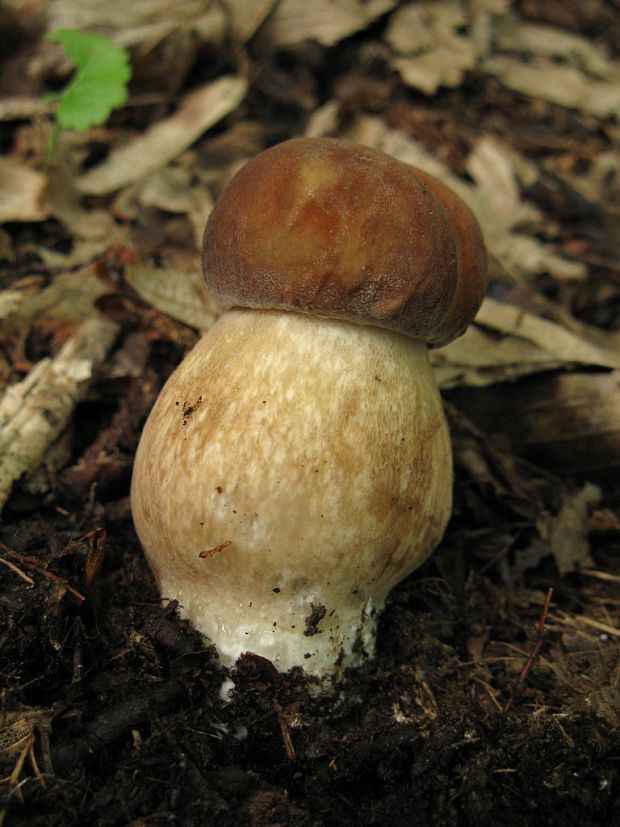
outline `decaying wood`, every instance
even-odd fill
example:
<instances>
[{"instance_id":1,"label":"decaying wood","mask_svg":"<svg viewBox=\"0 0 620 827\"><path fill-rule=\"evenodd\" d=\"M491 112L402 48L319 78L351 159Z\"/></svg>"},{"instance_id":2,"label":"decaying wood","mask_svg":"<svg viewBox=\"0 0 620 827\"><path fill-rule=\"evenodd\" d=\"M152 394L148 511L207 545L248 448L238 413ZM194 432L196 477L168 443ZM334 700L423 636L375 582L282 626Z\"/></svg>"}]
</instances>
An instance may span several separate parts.
<instances>
[{"instance_id":1,"label":"decaying wood","mask_svg":"<svg viewBox=\"0 0 620 827\"><path fill-rule=\"evenodd\" d=\"M36 470L43 460L47 451L67 425L76 405L84 396L94 372L104 361L116 337L118 329L116 324L104 318L92 318L83 323L55 357L41 360L23 381L9 388L0 402L0 508L5 504L15 480Z\"/></svg>"}]
</instances>

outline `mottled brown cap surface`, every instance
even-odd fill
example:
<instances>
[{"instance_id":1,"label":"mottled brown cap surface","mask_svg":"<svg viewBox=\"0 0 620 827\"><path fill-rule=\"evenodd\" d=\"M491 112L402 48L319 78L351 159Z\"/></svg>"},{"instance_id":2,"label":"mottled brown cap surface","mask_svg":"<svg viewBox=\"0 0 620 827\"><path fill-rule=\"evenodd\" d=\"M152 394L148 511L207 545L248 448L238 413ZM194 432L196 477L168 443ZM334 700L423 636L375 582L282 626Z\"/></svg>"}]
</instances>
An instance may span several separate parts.
<instances>
[{"instance_id":1,"label":"mottled brown cap surface","mask_svg":"<svg viewBox=\"0 0 620 827\"><path fill-rule=\"evenodd\" d=\"M344 144L334 139L299 139L287 141L259 154L238 172L223 192L209 218L203 242L203 268L210 291L223 303L236 306L294 310L384 327L436 345L444 344L461 334L473 318L483 298L486 281L486 254L479 224L464 202L436 178L370 148Z\"/></svg>"}]
</instances>

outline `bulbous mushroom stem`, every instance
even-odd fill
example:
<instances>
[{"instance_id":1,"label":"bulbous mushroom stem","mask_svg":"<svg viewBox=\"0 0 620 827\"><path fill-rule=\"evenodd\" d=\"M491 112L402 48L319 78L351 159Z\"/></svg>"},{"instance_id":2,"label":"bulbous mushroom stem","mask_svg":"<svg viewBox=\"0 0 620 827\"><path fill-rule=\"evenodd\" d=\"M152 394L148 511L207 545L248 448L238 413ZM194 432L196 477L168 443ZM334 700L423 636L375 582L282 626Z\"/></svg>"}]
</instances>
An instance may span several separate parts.
<instances>
[{"instance_id":1,"label":"bulbous mushroom stem","mask_svg":"<svg viewBox=\"0 0 620 827\"><path fill-rule=\"evenodd\" d=\"M424 560L441 539L451 510L452 470L450 444L444 414L424 343L383 329L289 312L240 309L224 313L169 379L146 424L136 457L131 501L137 530L164 597L178 600L183 614L215 644L224 662L232 663L245 651L270 659L281 672L298 665L309 673L324 677L373 654L376 617L390 589Z\"/></svg>"}]
</instances>

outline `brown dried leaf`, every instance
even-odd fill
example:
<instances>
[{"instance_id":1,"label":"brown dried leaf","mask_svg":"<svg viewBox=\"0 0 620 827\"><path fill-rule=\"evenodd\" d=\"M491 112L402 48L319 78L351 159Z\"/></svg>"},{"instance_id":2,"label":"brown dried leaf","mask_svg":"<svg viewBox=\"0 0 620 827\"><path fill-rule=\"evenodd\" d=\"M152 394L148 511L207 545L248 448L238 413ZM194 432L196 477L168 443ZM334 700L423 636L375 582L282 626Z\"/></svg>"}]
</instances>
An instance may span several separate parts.
<instances>
[{"instance_id":1,"label":"brown dried leaf","mask_svg":"<svg viewBox=\"0 0 620 827\"><path fill-rule=\"evenodd\" d=\"M593 79L575 66L557 64L549 59L537 58L526 64L519 59L502 55L495 55L484 61L483 70L496 77L507 87L523 94L544 100L550 103L573 109L602 118L613 117L620 120L620 82L616 81Z\"/></svg>"},{"instance_id":2,"label":"brown dried leaf","mask_svg":"<svg viewBox=\"0 0 620 827\"><path fill-rule=\"evenodd\" d=\"M541 318L520 308L486 298L476 318L478 323L503 333L517 336L534 344L551 358L569 364L597 365L601 367L620 368L620 349L611 342L600 344L587 339L585 334L580 336L556 323Z\"/></svg>"},{"instance_id":3,"label":"brown dried leaf","mask_svg":"<svg viewBox=\"0 0 620 827\"><path fill-rule=\"evenodd\" d=\"M103 561L105 550L107 534L105 528L100 528L94 530L87 535L88 551L86 560L85 581L87 589L91 587L99 572Z\"/></svg>"},{"instance_id":4,"label":"brown dried leaf","mask_svg":"<svg viewBox=\"0 0 620 827\"><path fill-rule=\"evenodd\" d=\"M48 31L66 28L84 31L96 31L111 37L121 45L130 46L141 44L152 47L176 30L183 29L219 39L224 35L226 21L225 15L219 4L204 0L144 0L136 3L129 3L124 0L108 0L103 4L97 0L56 0L50 6Z\"/></svg>"},{"instance_id":5,"label":"brown dried leaf","mask_svg":"<svg viewBox=\"0 0 620 827\"><path fill-rule=\"evenodd\" d=\"M14 284L12 289L0 293L0 317L3 321L2 328L4 332L31 322L44 316L60 320L64 323L79 322L98 314L95 308L95 301L106 292L106 286L97 278L94 266L90 265L77 271L61 273L54 277L48 285L41 290L39 281L24 279Z\"/></svg>"},{"instance_id":6,"label":"brown dried leaf","mask_svg":"<svg viewBox=\"0 0 620 827\"><path fill-rule=\"evenodd\" d=\"M126 280L144 301L169 316L201 331L207 330L222 311L209 294L201 274L199 259L196 255L195 266L170 266L158 267L138 263L129 265L126 270Z\"/></svg>"},{"instance_id":7,"label":"brown dried leaf","mask_svg":"<svg viewBox=\"0 0 620 827\"><path fill-rule=\"evenodd\" d=\"M580 567L589 568L594 564L590 554L588 536L588 516L592 508L600 503L601 493L599 487L587 482L581 490L569 498L557 516L553 516L547 513L541 516L537 523L540 534L548 541L561 576Z\"/></svg>"},{"instance_id":8,"label":"brown dried leaf","mask_svg":"<svg viewBox=\"0 0 620 827\"><path fill-rule=\"evenodd\" d=\"M357 142L384 151L400 160L418 167L440 179L452 189L469 205L481 224L488 249L502 264L508 272L532 274L545 272L564 278L578 279L582 277L585 271L584 265L555 254L551 249L533 237L516 232L514 226L506 226L506 219L499 210L489 204L484 193L476 186L471 185L451 172L439 159L433 156L418 143L397 130L389 130L380 118L360 115L346 132L346 137ZM515 212L507 214L509 219L515 220Z\"/></svg>"},{"instance_id":9,"label":"brown dried leaf","mask_svg":"<svg viewBox=\"0 0 620 827\"><path fill-rule=\"evenodd\" d=\"M462 386L479 387L506 381L512 381L521 376L562 367L563 363L553 358L531 342L511 336L499 337L474 324L466 332L463 336L443 348L431 351L430 357L436 379L440 387L444 390Z\"/></svg>"},{"instance_id":10,"label":"brown dried leaf","mask_svg":"<svg viewBox=\"0 0 620 827\"><path fill-rule=\"evenodd\" d=\"M399 0L339 0L338 4L330 0L282 0L264 26L263 31L265 38L278 46L291 45L307 40L314 40L326 46L332 46L352 34L365 28L376 18L394 8Z\"/></svg>"},{"instance_id":11,"label":"brown dried leaf","mask_svg":"<svg viewBox=\"0 0 620 827\"><path fill-rule=\"evenodd\" d=\"M189 94L173 115L156 123L144 134L113 151L105 161L82 175L76 183L82 192L92 194L107 194L138 180L150 172L169 163L184 151L208 129L238 107L246 93L247 85L245 81L233 76L224 76Z\"/></svg>"},{"instance_id":12,"label":"brown dried leaf","mask_svg":"<svg viewBox=\"0 0 620 827\"><path fill-rule=\"evenodd\" d=\"M206 185L201 182L193 183L192 177L187 169L171 166L155 171L149 175L137 192L137 199L142 206L150 206L168 212L187 215L192 226L196 249L201 249L204 230L208 216L213 208L213 199Z\"/></svg>"},{"instance_id":13,"label":"brown dried leaf","mask_svg":"<svg viewBox=\"0 0 620 827\"><path fill-rule=\"evenodd\" d=\"M29 167L10 158L0 157L0 223L12 221L28 222L45 220L49 214L49 207L46 196L47 180L44 175L33 170Z\"/></svg>"},{"instance_id":14,"label":"brown dried leaf","mask_svg":"<svg viewBox=\"0 0 620 827\"><path fill-rule=\"evenodd\" d=\"M620 368L620 350L611 343L603 344L588 340L585 334L580 336L556 323L541 318L512 305L504 304L486 297L477 315L476 321L463 336L440 349L431 352L431 360L438 383L444 389L467 385L478 387L504 381L511 381L519 377L543 371L580 365L615 368Z\"/></svg>"},{"instance_id":15,"label":"brown dried leaf","mask_svg":"<svg viewBox=\"0 0 620 827\"><path fill-rule=\"evenodd\" d=\"M467 170L476 183L478 191L490 208L492 213L496 213L499 226L509 230L523 223L540 219L540 211L530 204L523 201L521 197L517 173L517 163L528 164L505 144L491 135L483 135L477 142L467 161ZM531 169L533 165L529 164L527 170L530 177L537 174Z\"/></svg>"},{"instance_id":16,"label":"brown dried leaf","mask_svg":"<svg viewBox=\"0 0 620 827\"><path fill-rule=\"evenodd\" d=\"M82 207L81 198L75 187L75 178L59 163L50 170L48 194L50 205L50 213L65 225L75 239L96 240L109 239L114 231L114 223L110 214L102 210L88 211Z\"/></svg>"},{"instance_id":17,"label":"brown dried leaf","mask_svg":"<svg viewBox=\"0 0 620 827\"><path fill-rule=\"evenodd\" d=\"M500 51L523 52L540 57L558 58L579 65L593 75L611 80L617 80L620 70L617 63L611 60L604 46L587 38L558 27L526 22L512 11L495 19L494 44Z\"/></svg>"},{"instance_id":18,"label":"brown dried leaf","mask_svg":"<svg viewBox=\"0 0 620 827\"><path fill-rule=\"evenodd\" d=\"M428 95L434 95L441 86L454 88L459 86L463 80L466 72L474 68L475 62L475 56L472 47L464 37L455 37L448 45L440 44L429 51L417 57L394 58L391 63L407 85L420 90Z\"/></svg>"},{"instance_id":19,"label":"brown dried leaf","mask_svg":"<svg viewBox=\"0 0 620 827\"><path fill-rule=\"evenodd\" d=\"M250 3L245 0L221 0L222 4L228 11L228 20L234 36L238 41L247 42L254 34L277 4L279 0L254 0Z\"/></svg>"},{"instance_id":20,"label":"brown dried leaf","mask_svg":"<svg viewBox=\"0 0 620 827\"><path fill-rule=\"evenodd\" d=\"M5 97L0 100L0 121L6 121L25 120L45 115L50 111L51 107L46 101L40 98L30 97Z\"/></svg>"},{"instance_id":21,"label":"brown dried leaf","mask_svg":"<svg viewBox=\"0 0 620 827\"><path fill-rule=\"evenodd\" d=\"M93 318L84 322L73 336L54 357L41 360L22 382L11 386L5 393L0 402L0 508L4 505L14 482L25 474L32 473L43 461L47 452L69 422L76 405L85 395L95 370L104 361L116 338L119 329L114 323L104 319Z\"/></svg>"},{"instance_id":22,"label":"brown dried leaf","mask_svg":"<svg viewBox=\"0 0 620 827\"><path fill-rule=\"evenodd\" d=\"M459 0L442 0L442 2L431 2L407 4L398 9L391 18L385 37L386 41L399 54L390 63L399 72L405 83L430 95L435 93L440 86L456 87L461 83L466 71L474 67L476 60L476 49L472 39L456 32L469 21Z\"/></svg>"}]
</instances>

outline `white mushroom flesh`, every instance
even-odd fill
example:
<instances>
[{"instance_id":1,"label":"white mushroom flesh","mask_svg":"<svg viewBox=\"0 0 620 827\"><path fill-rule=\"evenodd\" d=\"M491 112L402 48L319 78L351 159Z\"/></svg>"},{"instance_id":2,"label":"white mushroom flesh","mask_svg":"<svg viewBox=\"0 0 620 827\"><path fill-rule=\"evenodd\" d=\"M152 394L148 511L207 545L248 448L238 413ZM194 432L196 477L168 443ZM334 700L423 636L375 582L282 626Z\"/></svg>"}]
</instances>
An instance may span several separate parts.
<instances>
[{"instance_id":1,"label":"white mushroom flesh","mask_svg":"<svg viewBox=\"0 0 620 827\"><path fill-rule=\"evenodd\" d=\"M392 587L417 567L440 541L451 511L452 473L450 442L441 401L429 364L426 345L391 331L289 312L232 309L220 318L171 376L147 421L137 454L132 485L132 506L136 528L164 598L178 600L182 614L214 643L223 661L231 664L245 651L270 659L281 672L298 665L311 674L327 676L373 655L377 615Z\"/></svg>"}]
</instances>

